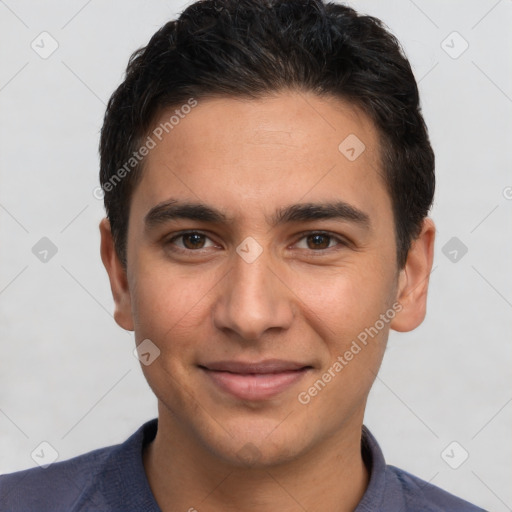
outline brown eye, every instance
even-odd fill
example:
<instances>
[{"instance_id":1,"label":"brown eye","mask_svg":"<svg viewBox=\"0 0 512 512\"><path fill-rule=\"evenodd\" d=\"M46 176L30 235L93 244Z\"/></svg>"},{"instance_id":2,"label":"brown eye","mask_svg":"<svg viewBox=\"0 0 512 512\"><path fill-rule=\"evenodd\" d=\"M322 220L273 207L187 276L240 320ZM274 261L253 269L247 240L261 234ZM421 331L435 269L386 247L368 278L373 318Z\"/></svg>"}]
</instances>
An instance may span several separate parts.
<instances>
[{"instance_id":1,"label":"brown eye","mask_svg":"<svg viewBox=\"0 0 512 512\"><path fill-rule=\"evenodd\" d=\"M326 253L326 254L338 249L348 248L349 244L343 237L332 234L328 232L311 232L307 233L303 233L303 235L296 243L295 245L298 249L315 252L319 254Z\"/></svg>"},{"instance_id":2,"label":"brown eye","mask_svg":"<svg viewBox=\"0 0 512 512\"><path fill-rule=\"evenodd\" d=\"M180 236L183 240L183 245L188 249L199 249L203 247L205 239L205 236L199 233L190 233Z\"/></svg>"},{"instance_id":3,"label":"brown eye","mask_svg":"<svg viewBox=\"0 0 512 512\"><path fill-rule=\"evenodd\" d=\"M306 237L308 242L308 248L315 250L316 249L324 249L328 248L332 237L328 235L322 234L313 234Z\"/></svg>"},{"instance_id":4,"label":"brown eye","mask_svg":"<svg viewBox=\"0 0 512 512\"><path fill-rule=\"evenodd\" d=\"M207 235L199 232L183 232L171 238L166 244L171 250L182 251L191 251L205 249L215 246Z\"/></svg>"}]
</instances>

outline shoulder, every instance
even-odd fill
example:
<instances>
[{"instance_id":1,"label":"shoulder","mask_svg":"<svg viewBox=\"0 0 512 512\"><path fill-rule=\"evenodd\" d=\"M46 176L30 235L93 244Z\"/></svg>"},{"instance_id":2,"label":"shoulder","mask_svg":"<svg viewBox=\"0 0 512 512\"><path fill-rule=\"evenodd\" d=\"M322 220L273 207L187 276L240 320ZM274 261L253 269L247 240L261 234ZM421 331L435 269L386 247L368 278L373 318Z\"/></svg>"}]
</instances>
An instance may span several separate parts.
<instances>
[{"instance_id":1,"label":"shoulder","mask_svg":"<svg viewBox=\"0 0 512 512\"><path fill-rule=\"evenodd\" d=\"M370 475L369 484L361 502L355 512L369 512L375 510L382 512L415 512L419 511L426 512L486 512L481 509L460 498L405 471L394 466L386 464L382 451L375 438L367 428L363 426L361 442L362 454Z\"/></svg>"},{"instance_id":2,"label":"shoulder","mask_svg":"<svg viewBox=\"0 0 512 512\"><path fill-rule=\"evenodd\" d=\"M484 510L458 497L407 472L401 469L391 465L386 465L386 486L388 491L393 493L398 492L400 493L405 506L405 510L421 510L425 512L444 512L448 510L451 512L485 512Z\"/></svg>"},{"instance_id":3,"label":"shoulder","mask_svg":"<svg viewBox=\"0 0 512 512\"><path fill-rule=\"evenodd\" d=\"M64 461L54 463L45 468L38 467L0 476L0 510L8 512L27 512L31 511L44 512L75 512L87 510L103 511L120 509L125 510L155 510L155 505L145 475L142 462L142 449L144 444L153 438L157 427L157 420L152 420L141 427L123 443L95 450Z\"/></svg>"},{"instance_id":4,"label":"shoulder","mask_svg":"<svg viewBox=\"0 0 512 512\"><path fill-rule=\"evenodd\" d=\"M81 494L90 492L91 488L97 480L105 465L118 445L92 451L65 461L54 463L45 468L38 467L0 476L0 509L12 511L23 510L55 510L56 505L61 510L72 510L79 499Z\"/></svg>"}]
</instances>

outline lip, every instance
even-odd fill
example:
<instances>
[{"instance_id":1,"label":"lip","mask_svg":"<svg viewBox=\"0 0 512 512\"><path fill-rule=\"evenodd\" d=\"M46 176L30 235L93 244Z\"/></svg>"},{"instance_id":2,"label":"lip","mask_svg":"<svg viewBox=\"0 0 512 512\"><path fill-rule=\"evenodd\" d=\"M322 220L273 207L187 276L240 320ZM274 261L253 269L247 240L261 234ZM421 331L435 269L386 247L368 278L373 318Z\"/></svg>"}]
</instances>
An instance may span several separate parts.
<instances>
[{"instance_id":1,"label":"lip","mask_svg":"<svg viewBox=\"0 0 512 512\"><path fill-rule=\"evenodd\" d=\"M313 367L303 363L273 359L257 362L221 361L204 364L198 366L219 389L243 400L263 400L271 398L286 390L299 381Z\"/></svg>"}]
</instances>

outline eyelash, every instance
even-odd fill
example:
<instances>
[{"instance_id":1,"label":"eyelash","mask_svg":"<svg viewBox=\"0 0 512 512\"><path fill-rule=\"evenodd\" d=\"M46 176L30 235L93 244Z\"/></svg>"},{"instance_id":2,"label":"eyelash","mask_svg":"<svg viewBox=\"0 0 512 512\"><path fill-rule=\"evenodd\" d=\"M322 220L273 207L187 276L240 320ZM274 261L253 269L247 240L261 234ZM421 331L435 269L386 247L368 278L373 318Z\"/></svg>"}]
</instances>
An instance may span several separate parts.
<instances>
[{"instance_id":1,"label":"eyelash","mask_svg":"<svg viewBox=\"0 0 512 512\"><path fill-rule=\"evenodd\" d=\"M345 239L325 231L310 231L299 234L300 237L296 243L310 236L321 235L329 238L338 242L335 246L324 249L303 249L315 255L321 255L336 249L337 246L348 247L349 243ZM211 240L207 234L200 231L192 231L185 231L177 234L166 241L165 246L173 246L171 250L174 252L191 254L192 253L201 253L205 248L195 249L189 249L177 247L173 244L173 242L188 235L194 234L201 235Z\"/></svg>"}]
</instances>

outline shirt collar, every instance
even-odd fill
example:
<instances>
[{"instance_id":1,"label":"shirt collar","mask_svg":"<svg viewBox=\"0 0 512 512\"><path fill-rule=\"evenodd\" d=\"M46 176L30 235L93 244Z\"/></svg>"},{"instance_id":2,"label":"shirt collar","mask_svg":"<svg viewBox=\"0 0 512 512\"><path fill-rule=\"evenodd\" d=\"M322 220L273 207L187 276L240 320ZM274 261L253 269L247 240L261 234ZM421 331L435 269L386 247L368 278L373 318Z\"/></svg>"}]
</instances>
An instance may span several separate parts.
<instances>
[{"instance_id":1,"label":"shirt collar","mask_svg":"<svg viewBox=\"0 0 512 512\"><path fill-rule=\"evenodd\" d=\"M370 475L368 486L362 498L354 512L372 512L376 510L384 512L383 505L384 497L386 489L386 463L381 449L378 443L367 427L362 425L361 447L362 457ZM155 512L160 510L151 492L142 461L142 453L144 446L148 444L155 438L157 430L158 420L155 418L142 426L127 442L131 444L134 450L138 452L136 458L137 462L132 468L135 473L144 483L144 491L140 497L147 506L151 503L153 507L149 506L147 510L155 510ZM394 502L392 505L400 506L402 504Z\"/></svg>"},{"instance_id":2,"label":"shirt collar","mask_svg":"<svg viewBox=\"0 0 512 512\"><path fill-rule=\"evenodd\" d=\"M386 484L386 463L381 449L376 440L367 427L363 425L362 429L361 446L362 456L370 476L368 486L362 498L354 512L368 512L377 510L381 511Z\"/></svg>"}]
</instances>

